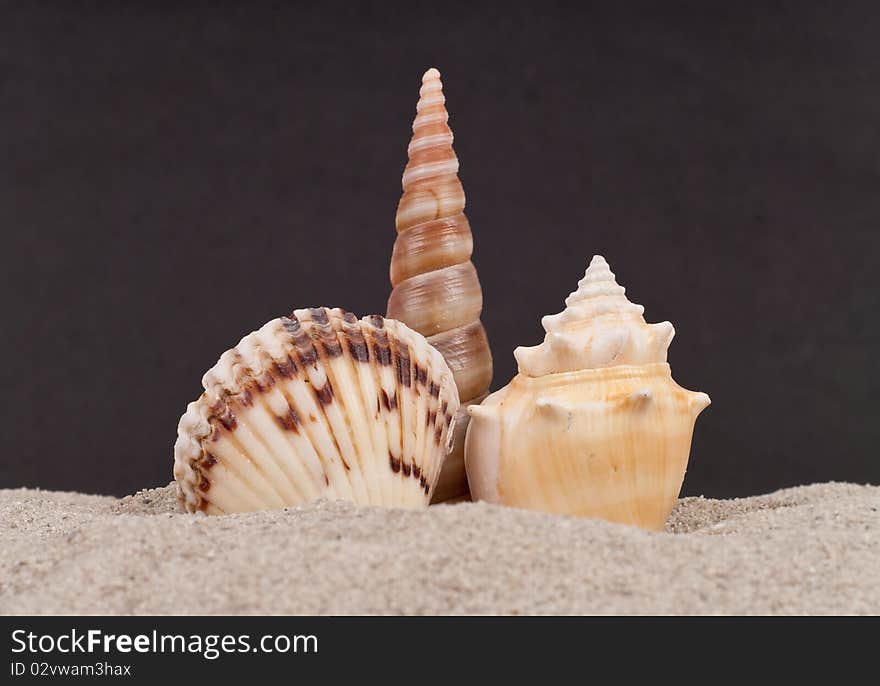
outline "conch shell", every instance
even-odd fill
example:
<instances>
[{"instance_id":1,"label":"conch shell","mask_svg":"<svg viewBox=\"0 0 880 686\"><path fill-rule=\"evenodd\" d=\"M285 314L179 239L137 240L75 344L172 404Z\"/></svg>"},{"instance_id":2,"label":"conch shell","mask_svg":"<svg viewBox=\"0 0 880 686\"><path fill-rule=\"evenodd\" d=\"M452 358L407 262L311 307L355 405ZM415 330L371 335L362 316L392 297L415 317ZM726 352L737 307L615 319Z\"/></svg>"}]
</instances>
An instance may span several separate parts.
<instances>
[{"instance_id":1,"label":"conch shell","mask_svg":"<svg viewBox=\"0 0 880 686\"><path fill-rule=\"evenodd\" d=\"M489 396L480 406L470 407L471 420L466 439L466 467L473 498L516 507L608 520L661 530L679 494L685 473L696 416L711 402L707 394L684 390L673 381L665 356L675 331L671 323L647 324L643 317L644 307L629 302L603 257L595 255L576 291L567 298L565 311L541 319L547 335L540 345L515 349L519 372L509 385Z\"/></svg>"},{"instance_id":2,"label":"conch shell","mask_svg":"<svg viewBox=\"0 0 880 686\"><path fill-rule=\"evenodd\" d=\"M274 319L227 351L203 379L204 393L188 407L179 424L174 469L181 501L187 510L218 514L282 508L322 498L350 500L362 504L411 508L427 506L448 450L459 402L452 374L441 355L419 334L398 322L375 315L360 319L340 309L313 308L294 311L289 317Z\"/></svg>"},{"instance_id":3,"label":"conch shell","mask_svg":"<svg viewBox=\"0 0 880 686\"><path fill-rule=\"evenodd\" d=\"M459 163L452 146L453 134L447 123L448 117L439 71L432 68L424 74L408 152L409 160L402 178L403 193L396 214L396 236L389 274L393 288L387 306L387 316L401 321L427 337L428 341L441 352L453 373L462 403L457 419L452 451L447 459L434 496L434 502L466 497L468 493L463 457L464 436L468 421L466 407L485 398L492 378L492 359L485 330L480 320L482 293L476 270L471 260L473 241L469 223L464 213L465 195L458 175Z\"/></svg>"}]
</instances>

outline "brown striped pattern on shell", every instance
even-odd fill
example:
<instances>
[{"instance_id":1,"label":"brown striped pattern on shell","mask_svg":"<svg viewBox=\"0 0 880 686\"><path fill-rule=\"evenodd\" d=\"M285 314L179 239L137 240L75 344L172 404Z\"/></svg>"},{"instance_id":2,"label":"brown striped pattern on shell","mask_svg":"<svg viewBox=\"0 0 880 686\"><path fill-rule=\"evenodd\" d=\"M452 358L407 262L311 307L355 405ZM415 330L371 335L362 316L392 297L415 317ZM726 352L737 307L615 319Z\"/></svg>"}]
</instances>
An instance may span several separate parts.
<instances>
[{"instance_id":1,"label":"brown striped pattern on shell","mask_svg":"<svg viewBox=\"0 0 880 686\"><path fill-rule=\"evenodd\" d=\"M315 308L295 311L288 317L272 320L225 353L203 379L204 394L189 406L179 424L174 471L182 503L189 510L217 514L286 507L321 498L350 500L364 504L404 507L427 506L450 445L459 400L451 371L441 355L424 338L401 323L375 315L360 319L340 309Z\"/></svg>"},{"instance_id":2,"label":"brown striped pattern on shell","mask_svg":"<svg viewBox=\"0 0 880 686\"><path fill-rule=\"evenodd\" d=\"M463 404L486 396L492 377L492 359L485 330L480 320L482 293L476 270L471 260L473 240L469 223L464 213L465 194L458 176L459 163L453 148L453 134L447 122L448 118L439 71L431 69L424 74L408 153L409 159L403 174L403 192L396 215L397 236L391 260L390 275L393 288L387 307L388 316L403 322L425 336L443 355L452 371ZM463 439L468 417L463 413L445 469L444 488L436 500L463 497L468 491L463 465Z\"/></svg>"}]
</instances>

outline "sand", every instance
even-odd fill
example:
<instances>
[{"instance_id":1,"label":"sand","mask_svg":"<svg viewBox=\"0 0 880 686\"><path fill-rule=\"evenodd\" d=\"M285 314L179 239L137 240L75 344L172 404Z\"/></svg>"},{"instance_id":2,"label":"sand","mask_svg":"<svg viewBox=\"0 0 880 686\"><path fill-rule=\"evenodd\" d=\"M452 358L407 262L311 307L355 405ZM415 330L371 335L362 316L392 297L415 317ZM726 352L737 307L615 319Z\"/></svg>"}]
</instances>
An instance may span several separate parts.
<instances>
[{"instance_id":1,"label":"sand","mask_svg":"<svg viewBox=\"0 0 880 686\"><path fill-rule=\"evenodd\" d=\"M476 503L436 506L423 511L381 510L328 501L290 510L211 518L177 513L173 486L141 492L125 499L33 490L0 490L0 612L7 614L83 613L104 614L464 614L719 614L880 614L880 487L831 483L784 490L768 495L728 501L694 498L680 500L664 533L651 533L620 525L527 512Z\"/></svg>"}]
</instances>

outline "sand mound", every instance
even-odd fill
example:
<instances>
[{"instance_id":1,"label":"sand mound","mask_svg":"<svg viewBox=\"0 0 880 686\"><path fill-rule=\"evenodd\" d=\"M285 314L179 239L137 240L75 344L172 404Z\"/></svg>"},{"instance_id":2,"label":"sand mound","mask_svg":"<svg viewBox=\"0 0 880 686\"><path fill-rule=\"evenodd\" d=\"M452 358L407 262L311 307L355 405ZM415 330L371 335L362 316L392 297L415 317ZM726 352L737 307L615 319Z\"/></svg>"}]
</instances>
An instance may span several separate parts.
<instances>
[{"instance_id":1,"label":"sand mound","mask_svg":"<svg viewBox=\"0 0 880 686\"><path fill-rule=\"evenodd\" d=\"M769 495L726 501L690 497L680 501L668 524L668 533L650 533L619 525L539 514L476 503L432 507L425 511L385 510L325 502L290 510L211 518L178 513L172 486L142 492L124 499L30 490L0 490L0 611L7 613L176 614L301 613L305 614L596 613L880 613L880 487L830 483L784 490Z\"/></svg>"}]
</instances>

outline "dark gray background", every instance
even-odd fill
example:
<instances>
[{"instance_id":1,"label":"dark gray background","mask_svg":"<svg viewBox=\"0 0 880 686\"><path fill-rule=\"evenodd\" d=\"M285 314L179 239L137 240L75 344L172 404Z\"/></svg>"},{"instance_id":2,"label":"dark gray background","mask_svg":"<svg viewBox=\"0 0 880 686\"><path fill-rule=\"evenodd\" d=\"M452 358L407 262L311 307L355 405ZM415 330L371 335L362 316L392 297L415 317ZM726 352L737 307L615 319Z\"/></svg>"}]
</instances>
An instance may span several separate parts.
<instances>
[{"instance_id":1,"label":"dark gray background","mask_svg":"<svg viewBox=\"0 0 880 686\"><path fill-rule=\"evenodd\" d=\"M266 320L303 305L341 306L360 314L384 312L395 210L421 73L434 64L443 73L485 299L484 318L496 359L495 389L515 373L512 348L540 340L539 316L558 311L594 253L602 253L650 321L672 320L677 329L669 358L679 384L711 394L714 404L699 418L684 493L731 497L827 479L880 483L878 400L878 265L880 206L880 22L870 3L766 3L762 6L659 3L622 9L549 3L484 9L473 3L409 2L397 7L324 2L306 6L97 3L76 10L66 3L0 3L0 284L3 444L0 487L29 486L121 494L169 481L177 420L218 355Z\"/></svg>"}]
</instances>

